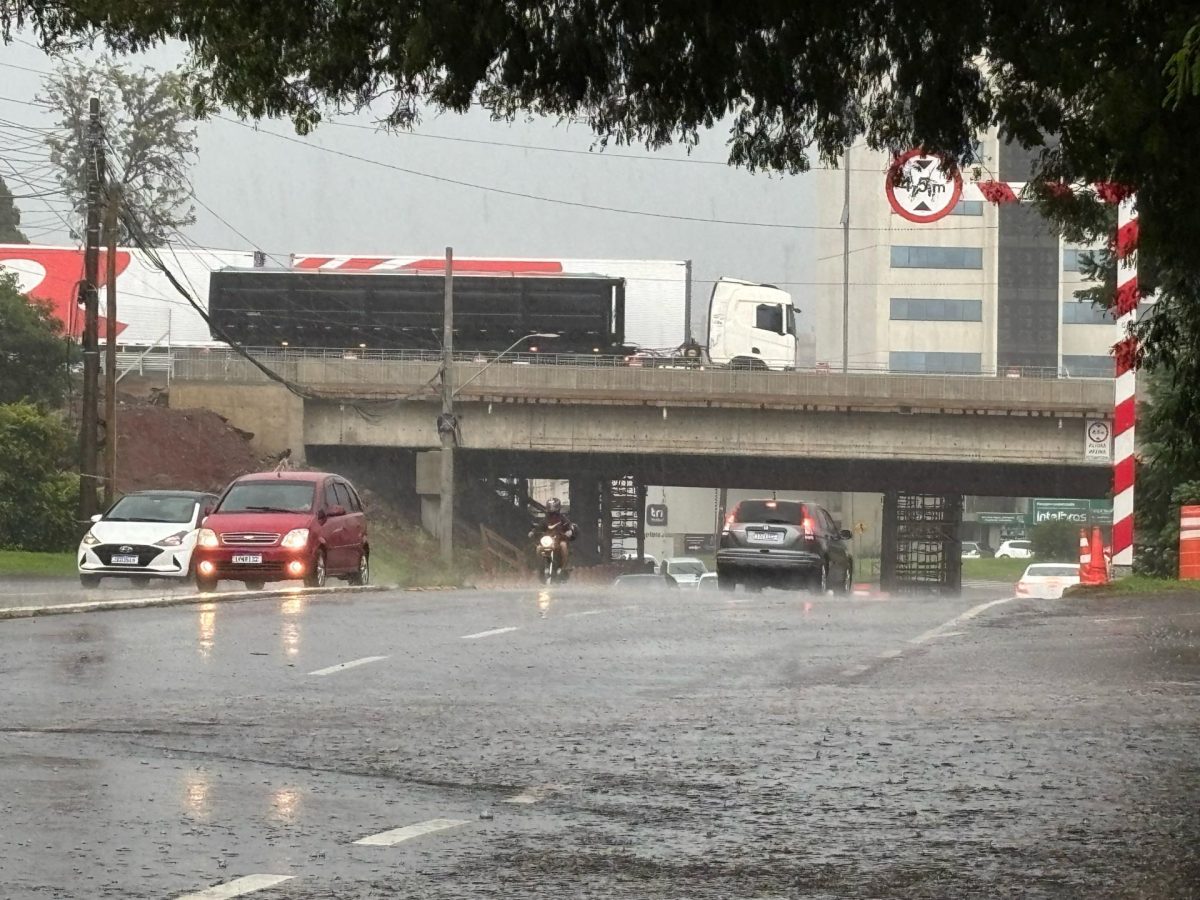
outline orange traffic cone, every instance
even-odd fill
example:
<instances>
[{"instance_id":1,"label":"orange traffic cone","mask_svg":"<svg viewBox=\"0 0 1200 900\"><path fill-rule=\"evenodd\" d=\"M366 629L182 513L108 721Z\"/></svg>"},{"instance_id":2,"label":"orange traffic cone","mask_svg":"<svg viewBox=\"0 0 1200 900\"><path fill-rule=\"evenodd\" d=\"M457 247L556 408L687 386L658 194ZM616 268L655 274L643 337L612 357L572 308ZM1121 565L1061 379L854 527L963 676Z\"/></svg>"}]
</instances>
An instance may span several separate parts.
<instances>
[{"instance_id":1,"label":"orange traffic cone","mask_svg":"<svg viewBox=\"0 0 1200 900\"><path fill-rule=\"evenodd\" d=\"M1079 576L1082 583L1087 583L1087 573L1091 558L1090 553L1090 548L1086 529L1081 528L1079 539Z\"/></svg>"},{"instance_id":2,"label":"orange traffic cone","mask_svg":"<svg viewBox=\"0 0 1200 900\"><path fill-rule=\"evenodd\" d=\"M1081 576L1081 582L1085 584L1106 584L1109 580L1109 575L1107 562L1104 550L1103 538L1099 527L1093 527L1090 550L1090 558L1085 575Z\"/></svg>"}]
</instances>

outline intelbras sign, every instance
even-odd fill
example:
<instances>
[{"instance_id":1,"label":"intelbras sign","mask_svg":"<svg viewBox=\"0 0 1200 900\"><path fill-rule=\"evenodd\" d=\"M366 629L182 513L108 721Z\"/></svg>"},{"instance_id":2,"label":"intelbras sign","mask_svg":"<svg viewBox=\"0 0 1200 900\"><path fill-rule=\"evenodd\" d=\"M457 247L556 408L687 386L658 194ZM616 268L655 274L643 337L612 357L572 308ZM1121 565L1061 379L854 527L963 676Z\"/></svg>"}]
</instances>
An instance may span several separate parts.
<instances>
[{"instance_id":1,"label":"intelbras sign","mask_svg":"<svg viewBox=\"0 0 1200 900\"><path fill-rule=\"evenodd\" d=\"M1068 500L1054 499L1050 500L1036 499L1032 501L1032 519L1034 524L1063 521L1079 525L1112 523L1112 507L1110 501Z\"/></svg>"}]
</instances>

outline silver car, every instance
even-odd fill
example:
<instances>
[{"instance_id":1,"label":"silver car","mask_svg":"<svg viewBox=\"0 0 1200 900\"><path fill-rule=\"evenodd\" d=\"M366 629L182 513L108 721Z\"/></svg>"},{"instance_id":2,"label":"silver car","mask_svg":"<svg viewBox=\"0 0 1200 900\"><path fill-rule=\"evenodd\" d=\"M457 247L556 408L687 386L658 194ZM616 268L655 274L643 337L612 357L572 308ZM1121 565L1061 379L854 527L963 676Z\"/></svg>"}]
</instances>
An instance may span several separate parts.
<instances>
[{"instance_id":1,"label":"silver car","mask_svg":"<svg viewBox=\"0 0 1200 900\"><path fill-rule=\"evenodd\" d=\"M717 568L721 589L732 590L740 583L752 591L767 587L801 586L823 594L829 590L848 594L853 580L853 560L846 544L854 537L850 531L837 528L830 514L822 507L805 502L761 499L741 501L727 519L716 555Z\"/></svg>"}]
</instances>

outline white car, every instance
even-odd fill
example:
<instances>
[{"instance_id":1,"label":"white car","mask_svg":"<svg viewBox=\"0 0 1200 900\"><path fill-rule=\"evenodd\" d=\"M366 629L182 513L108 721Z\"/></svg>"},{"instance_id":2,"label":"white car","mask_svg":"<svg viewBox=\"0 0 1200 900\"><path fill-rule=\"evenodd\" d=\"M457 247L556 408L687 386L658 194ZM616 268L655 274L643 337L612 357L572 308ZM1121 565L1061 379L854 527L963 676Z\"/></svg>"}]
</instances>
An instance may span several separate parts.
<instances>
[{"instance_id":1,"label":"white car","mask_svg":"<svg viewBox=\"0 0 1200 900\"><path fill-rule=\"evenodd\" d=\"M700 576L699 580L696 586L699 591L715 591L719 590L719 577L717 573L713 572L706 572Z\"/></svg>"},{"instance_id":2,"label":"white car","mask_svg":"<svg viewBox=\"0 0 1200 900\"><path fill-rule=\"evenodd\" d=\"M708 571L703 561L695 558L681 557L683 558L671 558L664 561L660 570L660 574L669 576L673 579L682 587L697 587L701 577Z\"/></svg>"},{"instance_id":3,"label":"white car","mask_svg":"<svg viewBox=\"0 0 1200 900\"><path fill-rule=\"evenodd\" d=\"M200 523L216 505L218 498L211 494L188 491L151 490L131 493L123 497L104 513L93 517L91 526L81 541L78 556L78 572L83 587L96 587L103 577L130 577L139 582L155 577L185 579L192 575L191 560Z\"/></svg>"},{"instance_id":4,"label":"white car","mask_svg":"<svg viewBox=\"0 0 1200 900\"><path fill-rule=\"evenodd\" d=\"M1028 597L1044 599L1060 599L1068 586L1080 584L1079 564L1051 563L1029 565L1017 584L1015 592L1017 597Z\"/></svg>"},{"instance_id":5,"label":"white car","mask_svg":"<svg viewBox=\"0 0 1200 900\"><path fill-rule=\"evenodd\" d=\"M1002 542L996 553L994 558L1001 559L1007 558L1018 559L1029 559L1033 557L1032 542L1027 540L1010 540Z\"/></svg>"}]
</instances>

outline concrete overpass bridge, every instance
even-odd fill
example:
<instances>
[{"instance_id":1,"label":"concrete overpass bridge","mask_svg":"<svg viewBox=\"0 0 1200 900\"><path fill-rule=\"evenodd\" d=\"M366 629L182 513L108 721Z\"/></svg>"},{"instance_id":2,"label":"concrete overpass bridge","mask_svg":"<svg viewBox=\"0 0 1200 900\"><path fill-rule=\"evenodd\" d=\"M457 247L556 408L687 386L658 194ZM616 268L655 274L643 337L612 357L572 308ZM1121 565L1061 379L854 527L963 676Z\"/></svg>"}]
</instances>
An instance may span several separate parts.
<instances>
[{"instance_id":1,"label":"concrete overpass bridge","mask_svg":"<svg viewBox=\"0 0 1200 900\"><path fill-rule=\"evenodd\" d=\"M787 487L882 491L901 483L915 490L944 490L977 495L1105 496L1111 478L1107 459L1086 457L1088 421L1111 420L1112 381L960 376L789 373L597 366L487 364L468 360L454 363L455 402L464 454L551 478L585 471L637 473L651 483L706 486ZM171 389L171 405L210 407L254 434L264 452L332 445L419 451L437 450L438 362L419 358L348 359L285 353L265 360L274 371L314 392L306 399L271 381L248 362L229 353L209 353L176 360Z\"/></svg>"}]
</instances>

